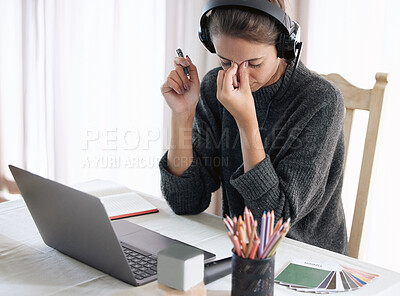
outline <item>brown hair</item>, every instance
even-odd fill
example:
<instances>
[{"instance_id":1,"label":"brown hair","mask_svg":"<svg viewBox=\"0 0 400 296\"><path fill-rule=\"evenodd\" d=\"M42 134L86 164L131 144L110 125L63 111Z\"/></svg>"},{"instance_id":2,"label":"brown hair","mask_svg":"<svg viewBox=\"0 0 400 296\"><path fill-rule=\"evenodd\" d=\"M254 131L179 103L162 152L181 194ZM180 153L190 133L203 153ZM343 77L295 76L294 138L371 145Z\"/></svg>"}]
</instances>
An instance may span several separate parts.
<instances>
[{"instance_id":1,"label":"brown hair","mask_svg":"<svg viewBox=\"0 0 400 296\"><path fill-rule=\"evenodd\" d=\"M272 45L277 43L281 29L274 19L264 13L255 10L230 7L221 7L213 10L209 18L209 22L208 26L212 37L221 34L232 36L250 41ZM285 0L270 0L270 2L276 5L285 11Z\"/></svg>"}]
</instances>

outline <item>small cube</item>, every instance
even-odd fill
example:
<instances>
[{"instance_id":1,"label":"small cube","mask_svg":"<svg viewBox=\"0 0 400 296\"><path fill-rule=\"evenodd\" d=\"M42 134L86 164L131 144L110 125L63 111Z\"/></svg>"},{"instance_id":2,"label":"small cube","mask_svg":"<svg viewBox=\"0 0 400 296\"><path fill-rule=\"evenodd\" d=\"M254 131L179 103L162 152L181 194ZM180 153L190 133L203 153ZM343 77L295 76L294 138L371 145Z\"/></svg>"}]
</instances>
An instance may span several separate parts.
<instances>
[{"instance_id":1,"label":"small cube","mask_svg":"<svg viewBox=\"0 0 400 296\"><path fill-rule=\"evenodd\" d=\"M203 251L190 246L179 244L175 244L159 252L158 255L157 271L158 275L158 282L172 288L185 291L190 289L203 281L204 273L204 256Z\"/></svg>"}]
</instances>

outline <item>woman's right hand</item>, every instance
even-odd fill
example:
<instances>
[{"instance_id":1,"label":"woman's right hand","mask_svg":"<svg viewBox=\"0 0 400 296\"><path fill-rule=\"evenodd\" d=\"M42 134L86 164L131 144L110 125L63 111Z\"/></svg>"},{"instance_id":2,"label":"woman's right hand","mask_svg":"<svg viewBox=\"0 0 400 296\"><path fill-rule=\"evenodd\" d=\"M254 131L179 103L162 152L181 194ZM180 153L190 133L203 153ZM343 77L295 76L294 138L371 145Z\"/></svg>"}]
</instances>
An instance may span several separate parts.
<instances>
[{"instance_id":1,"label":"woman's right hand","mask_svg":"<svg viewBox=\"0 0 400 296\"><path fill-rule=\"evenodd\" d=\"M168 105L171 109L174 116L175 115L184 118L194 118L195 111L199 98L199 92L200 84L196 67L192 62L188 56L185 57L176 57L174 61L175 69L171 71L165 82L161 87L161 91ZM184 72L183 67L188 67L190 76L190 80Z\"/></svg>"}]
</instances>

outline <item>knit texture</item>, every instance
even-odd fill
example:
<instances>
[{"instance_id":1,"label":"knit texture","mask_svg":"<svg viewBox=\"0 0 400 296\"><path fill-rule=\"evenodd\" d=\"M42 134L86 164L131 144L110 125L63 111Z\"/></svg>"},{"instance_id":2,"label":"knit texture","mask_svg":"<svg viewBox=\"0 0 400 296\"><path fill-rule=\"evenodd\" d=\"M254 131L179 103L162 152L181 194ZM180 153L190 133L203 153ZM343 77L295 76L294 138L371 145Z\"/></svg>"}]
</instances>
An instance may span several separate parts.
<instances>
[{"instance_id":1,"label":"knit texture","mask_svg":"<svg viewBox=\"0 0 400 296\"><path fill-rule=\"evenodd\" d=\"M243 214L245 204L250 209L259 222L264 211L274 210L276 222L282 217L286 220L291 217L291 226L288 237L343 254L347 254L347 233L341 195L343 176L344 150L344 102L340 91L332 84L320 76L310 71L300 62L289 86L289 80L292 74L292 67L288 68L286 76L272 85L264 87L253 93L258 121L266 155L266 159L244 174L240 137L234 117L216 99L216 81L219 67L208 72L201 83L200 96L193 125L193 147L194 161L181 177L170 174L167 167L167 152L160 161L161 189L165 198L176 214L196 214L205 210L209 205L212 193L222 186L223 206L223 215L238 216ZM278 101L276 93L288 87L287 93ZM272 99L270 109L267 115L268 105Z\"/></svg>"}]
</instances>

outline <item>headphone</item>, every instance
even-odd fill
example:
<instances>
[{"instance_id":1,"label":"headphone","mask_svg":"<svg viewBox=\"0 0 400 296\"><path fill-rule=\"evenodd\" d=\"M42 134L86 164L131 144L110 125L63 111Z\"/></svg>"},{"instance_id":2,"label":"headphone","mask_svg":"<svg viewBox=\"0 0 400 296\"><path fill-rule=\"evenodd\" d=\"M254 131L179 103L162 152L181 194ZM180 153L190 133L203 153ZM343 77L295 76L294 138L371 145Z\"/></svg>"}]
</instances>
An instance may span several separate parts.
<instances>
[{"instance_id":1,"label":"headphone","mask_svg":"<svg viewBox=\"0 0 400 296\"><path fill-rule=\"evenodd\" d=\"M243 7L256 10L265 14L273 18L282 30L276 45L279 58L283 58L288 62L292 61L299 53L301 48L300 35L300 28L299 24L291 20L289 16L280 8L267 0L209 0L205 6L200 20L200 25L198 34L200 40L209 52L216 53L216 51L211 39L211 35L208 26L209 20L209 16L212 10L219 7Z\"/></svg>"}]
</instances>

